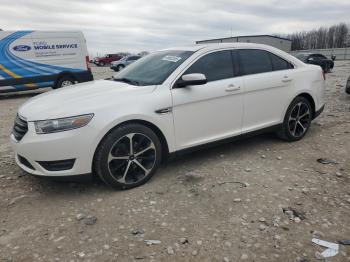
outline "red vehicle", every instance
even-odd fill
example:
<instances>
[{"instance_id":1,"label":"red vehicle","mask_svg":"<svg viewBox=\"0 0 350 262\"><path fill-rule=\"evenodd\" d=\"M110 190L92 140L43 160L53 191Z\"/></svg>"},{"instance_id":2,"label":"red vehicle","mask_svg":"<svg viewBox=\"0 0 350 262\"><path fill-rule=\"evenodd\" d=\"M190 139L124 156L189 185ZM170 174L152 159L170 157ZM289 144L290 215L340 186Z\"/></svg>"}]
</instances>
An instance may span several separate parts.
<instances>
[{"instance_id":1,"label":"red vehicle","mask_svg":"<svg viewBox=\"0 0 350 262\"><path fill-rule=\"evenodd\" d=\"M98 66L103 66L107 64L110 64L111 62L120 60L123 56L122 56L118 54L106 54L106 55L102 57L98 57L94 59L94 63Z\"/></svg>"}]
</instances>

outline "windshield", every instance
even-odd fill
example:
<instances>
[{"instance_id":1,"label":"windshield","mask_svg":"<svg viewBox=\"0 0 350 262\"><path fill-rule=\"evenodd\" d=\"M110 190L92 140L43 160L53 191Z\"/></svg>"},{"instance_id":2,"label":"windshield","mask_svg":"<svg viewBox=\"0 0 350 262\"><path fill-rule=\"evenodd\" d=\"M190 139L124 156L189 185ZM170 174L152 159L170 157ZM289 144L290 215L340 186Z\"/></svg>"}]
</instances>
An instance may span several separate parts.
<instances>
[{"instance_id":1,"label":"windshield","mask_svg":"<svg viewBox=\"0 0 350 262\"><path fill-rule=\"evenodd\" d=\"M304 61L306 59L307 55L303 54L297 54L295 57L302 61Z\"/></svg>"},{"instance_id":2,"label":"windshield","mask_svg":"<svg viewBox=\"0 0 350 262\"><path fill-rule=\"evenodd\" d=\"M145 86L146 85L159 85L163 83L178 66L182 64L185 60L191 56L195 52L189 51L170 50L166 51L161 51L150 54L138 60L114 76L114 81L120 81L135 85Z\"/></svg>"}]
</instances>

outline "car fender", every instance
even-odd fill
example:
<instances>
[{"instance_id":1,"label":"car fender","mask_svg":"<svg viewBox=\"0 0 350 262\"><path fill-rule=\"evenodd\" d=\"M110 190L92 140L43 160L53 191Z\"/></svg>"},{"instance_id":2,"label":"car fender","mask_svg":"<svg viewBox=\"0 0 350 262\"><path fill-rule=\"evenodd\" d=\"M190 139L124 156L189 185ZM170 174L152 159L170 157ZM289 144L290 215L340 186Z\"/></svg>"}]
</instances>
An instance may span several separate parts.
<instances>
[{"instance_id":1,"label":"car fender","mask_svg":"<svg viewBox=\"0 0 350 262\"><path fill-rule=\"evenodd\" d=\"M292 102L295 98L304 94L307 94L311 96L314 101L315 105L315 110L317 110L316 106L317 104L317 99L315 99L315 96L309 91L311 90L304 89L300 89L302 90L297 90L299 91L295 93L293 97L292 95L289 100L284 109L283 114L281 121L282 123L284 120L284 118L287 112L288 108Z\"/></svg>"},{"instance_id":2,"label":"car fender","mask_svg":"<svg viewBox=\"0 0 350 262\"><path fill-rule=\"evenodd\" d=\"M143 121L155 126L160 130L164 137L168 146L169 152L175 151L175 138L173 130L173 127L167 127L166 123L158 120L154 117L148 115L142 114L131 114L124 117L120 117L116 119L111 121L101 130L99 130L98 134L92 142L91 147L91 161L92 161L97 148L100 143L107 134L114 128L123 124L127 122L132 122ZM172 123L172 115L170 114L171 121Z\"/></svg>"}]
</instances>

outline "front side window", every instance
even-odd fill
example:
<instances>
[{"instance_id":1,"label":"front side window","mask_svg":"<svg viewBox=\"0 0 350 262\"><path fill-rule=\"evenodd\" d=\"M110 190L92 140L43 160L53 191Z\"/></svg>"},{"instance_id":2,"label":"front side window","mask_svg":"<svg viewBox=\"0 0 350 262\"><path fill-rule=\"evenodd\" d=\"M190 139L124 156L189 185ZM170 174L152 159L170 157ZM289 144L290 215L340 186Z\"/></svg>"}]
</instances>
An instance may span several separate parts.
<instances>
[{"instance_id":1,"label":"front side window","mask_svg":"<svg viewBox=\"0 0 350 262\"><path fill-rule=\"evenodd\" d=\"M149 54L139 59L115 75L113 79L116 81L126 82L127 83L140 86L151 85L160 85L169 77L172 72L176 69L194 53L193 51L173 50L169 50L165 51L161 51Z\"/></svg>"},{"instance_id":2,"label":"front side window","mask_svg":"<svg viewBox=\"0 0 350 262\"><path fill-rule=\"evenodd\" d=\"M133 61L133 60L137 60L141 57L134 56L132 56L128 58L128 60Z\"/></svg>"},{"instance_id":3,"label":"front side window","mask_svg":"<svg viewBox=\"0 0 350 262\"><path fill-rule=\"evenodd\" d=\"M247 50L238 50L239 63L240 67L240 71L241 75L245 75L262 73L267 72L273 71L272 65L268 52L267 52L263 50L249 49L245 49Z\"/></svg>"},{"instance_id":4,"label":"front side window","mask_svg":"<svg viewBox=\"0 0 350 262\"><path fill-rule=\"evenodd\" d=\"M203 73L206 77L208 82L213 81L230 78L234 77L233 65L232 60L232 55L230 49L225 51L220 51L208 54L202 57L189 67L184 74L199 73Z\"/></svg>"},{"instance_id":5,"label":"front side window","mask_svg":"<svg viewBox=\"0 0 350 262\"><path fill-rule=\"evenodd\" d=\"M317 54L313 56L316 57L318 60L327 59L324 55L320 54Z\"/></svg>"},{"instance_id":6,"label":"front side window","mask_svg":"<svg viewBox=\"0 0 350 262\"><path fill-rule=\"evenodd\" d=\"M321 59L316 55L311 55L308 57L313 59L312 60L316 61Z\"/></svg>"}]
</instances>

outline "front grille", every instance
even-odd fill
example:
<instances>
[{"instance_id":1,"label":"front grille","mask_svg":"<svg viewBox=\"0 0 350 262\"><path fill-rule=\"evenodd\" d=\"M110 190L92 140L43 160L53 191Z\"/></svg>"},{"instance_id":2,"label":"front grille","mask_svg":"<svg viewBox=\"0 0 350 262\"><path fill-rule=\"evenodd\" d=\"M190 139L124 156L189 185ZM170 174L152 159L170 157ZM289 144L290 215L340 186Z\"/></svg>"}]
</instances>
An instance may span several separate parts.
<instances>
[{"instance_id":1,"label":"front grille","mask_svg":"<svg viewBox=\"0 0 350 262\"><path fill-rule=\"evenodd\" d=\"M20 141L27 132L28 130L28 126L27 121L23 119L17 114L14 124L14 126L12 132L14 136L17 141Z\"/></svg>"},{"instance_id":2,"label":"front grille","mask_svg":"<svg viewBox=\"0 0 350 262\"><path fill-rule=\"evenodd\" d=\"M48 161L37 161L43 168L49 171L63 171L72 169L74 165L75 161L75 159L66 159L66 160Z\"/></svg>"},{"instance_id":3,"label":"front grille","mask_svg":"<svg viewBox=\"0 0 350 262\"><path fill-rule=\"evenodd\" d=\"M19 155L18 154L18 158L19 162L25 166L30 169L35 170L35 169L30 163L27 159Z\"/></svg>"}]
</instances>

